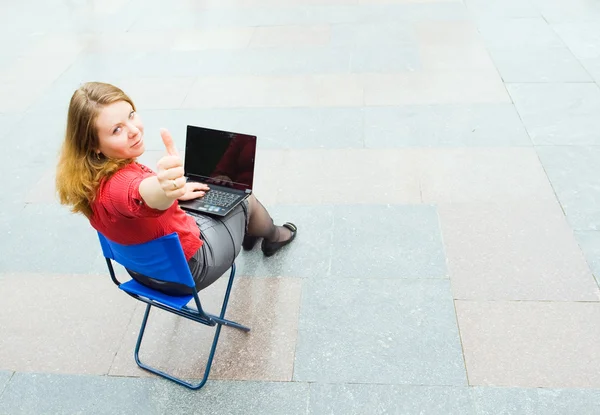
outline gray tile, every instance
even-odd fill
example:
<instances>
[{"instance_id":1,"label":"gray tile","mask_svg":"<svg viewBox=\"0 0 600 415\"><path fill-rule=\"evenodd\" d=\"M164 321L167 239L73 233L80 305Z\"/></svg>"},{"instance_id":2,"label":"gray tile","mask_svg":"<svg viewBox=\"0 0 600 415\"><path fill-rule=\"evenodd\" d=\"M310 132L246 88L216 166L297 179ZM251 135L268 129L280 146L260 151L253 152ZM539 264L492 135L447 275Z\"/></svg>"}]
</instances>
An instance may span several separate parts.
<instances>
[{"instance_id":1,"label":"gray tile","mask_svg":"<svg viewBox=\"0 0 600 415\"><path fill-rule=\"evenodd\" d=\"M482 104L478 105L441 105L390 107L366 107L365 112L365 147L392 147L415 146L419 147L440 146L514 146L531 146L531 142L512 104Z\"/></svg>"},{"instance_id":2,"label":"gray tile","mask_svg":"<svg viewBox=\"0 0 600 415\"><path fill-rule=\"evenodd\" d=\"M490 49L489 52L503 80L508 83L525 82L591 82L591 77L581 64L566 47L559 47L544 49L522 47L499 50Z\"/></svg>"},{"instance_id":3,"label":"gray tile","mask_svg":"<svg viewBox=\"0 0 600 415\"><path fill-rule=\"evenodd\" d=\"M575 237L578 242L580 247L583 252L589 266L599 285L600 283L600 232L596 231L575 231Z\"/></svg>"},{"instance_id":4,"label":"gray tile","mask_svg":"<svg viewBox=\"0 0 600 415\"><path fill-rule=\"evenodd\" d=\"M423 205L417 206L407 206L392 205L384 206L369 205L365 206L337 206L334 211L333 248L331 263L331 275L338 277L384 278L444 278L447 274L445 259L436 209L432 206ZM359 255L356 251L357 247L363 247Z\"/></svg>"},{"instance_id":5,"label":"gray tile","mask_svg":"<svg viewBox=\"0 0 600 415\"><path fill-rule=\"evenodd\" d=\"M221 382L209 381L201 391L191 391L173 383L162 380L95 376L70 376L16 373L0 402L0 413L21 414L43 414L58 413L67 415L88 413L101 414L191 414L210 413L233 414L251 413L280 414L305 414L308 395L308 385L296 383Z\"/></svg>"},{"instance_id":6,"label":"gray tile","mask_svg":"<svg viewBox=\"0 0 600 415\"><path fill-rule=\"evenodd\" d=\"M596 58L584 59L580 59L581 63L594 79L599 86L600 84L600 56Z\"/></svg>"},{"instance_id":7,"label":"gray tile","mask_svg":"<svg viewBox=\"0 0 600 415\"><path fill-rule=\"evenodd\" d=\"M6 387L6 386L13 375L14 372L1 370L0 373L0 399Z\"/></svg>"},{"instance_id":8,"label":"gray tile","mask_svg":"<svg viewBox=\"0 0 600 415\"><path fill-rule=\"evenodd\" d=\"M412 280L328 279L311 279L305 284L301 306L294 380L329 383L360 383L442 385L466 385L465 371L449 282L442 280Z\"/></svg>"},{"instance_id":9,"label":"gray tile","mask_svg":"<svg viewBox=\"0 0 600 415\"><path fill-rule=\"evenodd\" d=\"M596 58L600 58L600 28L597 22L588 22L579 20L565 22L552 25L552 28L577 58L581 59Z\"/></svg>"},{"instance_id":10,"label":"gray tile","mask_svg":"<svg viewBox=\"0 0 600 415\"><path fill-rule=\"evenodd\" d=\"M537 389L538 399L538 409L536 414L545 415L595 415L600 407L600 390L594 389L541 389Z\"/></svg>"},{"instance_id":11,"label":"gray tile","mask_svg":"<svg viewBox=\"0 0 600 415\"><path fill-rule=\"evenodd\" d=\"M582 66L542 18L527 19L487 20L480 23L479 27L489 52L505 82L588 82L592 79Z\"/></svg>"},{"instance_id":12,"label":"gray tile","mask_svg":"<svg viewBox=\"0 0 600 415\"><path fill-rule=\"evenodd\" d=\"M276 224L281 224L289 221L298 226L298 234L296 239L289 245L272 257L264 257L260 248L260 241L251 252L243 251L237 259L238 271L239 275L263 277L261 276L275 276L320 278L328 276L332 254L332 231L334 224L334 209L330 206L276 206L268 209Z\"/></svg>"},{"instance_id":13,"label":"gray tile","mask_svg":"<svg viewBox=\"0 0 600 415\"><path fill-rule=\"evenodd\" d=\"M170 130L178 146L185 148L186 125L194 125L255 135L258 137L257 147L266 149L291 148L295 149L306 148L363 148L363 111L357 108L233 108L231 109L182 110L155 110L143 111L139 114L144 122L146 134L157 135L160 128L164 127ZM156 140L157 147L147 147L152 150L162 150L161 140Z\"/></svg>"},{"instance_id":14,"label":"gray tile","mask_svg":"<svg viewBox=\"0 0 600 415\"><path fill-rule=\"evenodd\" d=\"M477 415L512 415L516 414L523 415L539 415L538 408L538 397L536 389L514 388L474 387L470 390L471 398Z\"/></svg>"},{"instance_id":15,"label":"gray tile","mask_svg":"<svg viewBox=\"0 0 600 415\"><path fill-rule=\"evenodd\" d=\"M0 257L0 272L42 272L65 273L90 273L100 251L99 241L95 232L84 216L71 214L66 207L55 204L35 205L27 205L11 223L3 229L4 234L9 236L2 239L2 250L5 254Z\"/></svg>"},{"instance_id":16,"label":"gray tile","mask_svg":"<svg viewBox=\"0 0 600 415\"><path fill-rule=\"evenodd\" d=\"M591 83L573 84L513 84L507 85L508 90L534 144L539 145L567 144L576 145L593 145L600 144L600 119L596 116L600 111L600 90L598 85Z\"/></svg>"},{"instance_id":17,"label":"gray tile","mask_svg":"<svg viewBox=\"0 0 600 415\"><path fill-rule=\"evenodd\" d=\"M366 415L386 414L409 415L417 414L438 415L475 415L467 388L457 387L380 385L358 384L342 384L338 385L311 383L309 413L317 415L323 414Z\"/></svg>"},{"instance_id":18,"label":"gray tile","mask_svg":"<svg viewBox=\"0 0 600 415\"><path fill-rule=\"evenodd\" d=\"M514 18L537 17L541 14L534 3L528 0L465 0L464 2L469 11L477 18L488 18L492 17L497 18Z\"/></svg>"},{"instance_id":19,"label":"gray tile","mask_svg":"<svg viewBox=\"0 0 600 415\"><path fill-rule=\"evenodd\" d=\"M546 0L533 0L541 12L543 17L549 22L553 23L569 21L591 21L591 22L600 20L600 5L596 2L590 2L586 0L576 0L571 2L562 0L544 1Z\"/></svg>"},{"instance_id":20,"label":"gray tile","mask_svg":"<svg viewBox=\"0 0 600 415\"><path fill-rule=\"evenodd\" d=\"M600 156L600 148L596 147L570 146L545 146L537 148L539 157L570 224L576 230L600 230L600 167L598 163Z\"/></svg>"}]
</instances>

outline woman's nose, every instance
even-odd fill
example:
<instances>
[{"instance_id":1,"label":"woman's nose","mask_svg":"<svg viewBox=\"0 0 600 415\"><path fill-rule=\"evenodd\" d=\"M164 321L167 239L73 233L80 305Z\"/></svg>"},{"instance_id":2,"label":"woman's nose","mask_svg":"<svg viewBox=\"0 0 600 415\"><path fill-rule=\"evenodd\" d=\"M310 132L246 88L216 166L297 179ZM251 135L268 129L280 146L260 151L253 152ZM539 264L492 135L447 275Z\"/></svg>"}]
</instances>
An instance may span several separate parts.
<instances>
[{"instance_id":1,"label":"woman's nose","mask_svg":"<svg viewBox=\"0 0 600 415\"><path fill-rule=\"evenodd\" d=\"M139 134L140 130L135 124L131 123L129 123L128 126L129 133L129 137L133 137Z\"/></svg>"}]
</instances>

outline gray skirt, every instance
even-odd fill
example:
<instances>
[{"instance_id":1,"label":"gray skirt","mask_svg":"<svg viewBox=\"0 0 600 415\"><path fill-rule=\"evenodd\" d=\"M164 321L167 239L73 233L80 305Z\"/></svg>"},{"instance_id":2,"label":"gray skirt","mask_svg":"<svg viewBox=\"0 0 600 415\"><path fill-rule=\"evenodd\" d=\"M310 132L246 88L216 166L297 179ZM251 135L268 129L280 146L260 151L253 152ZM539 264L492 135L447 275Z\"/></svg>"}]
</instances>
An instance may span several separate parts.
<instances>
[{"instance_id":1,"label":"gray skirt","mask_svg":"<svg viewBox=\"0 0 600 415\"><path fill-rule=\"evenodd\" d=\"M200 237L203 243L200 249L189 259L188 263L198 291L202 290L212 284L231 267L240 251L247 229L249 217L248 212L248 201L245 200L224 218L192 213L186 213L193 217L200 231ZM170 295L178 296L191 294L191 289L183 284L159 281L135 272L127 270L131 277L142 284Z\"/></svg>"},{"instance_id":2,"label":"gray skirt","mask_svg":"<svg viewBox=\"0 0 600 415\"><path fill-rule=\"evenodd\" d=\"M246 233L248 224L248 201L245 200L224 218L188 212L195 220L200 232L200 237L203 243L200 249L187 261L198 290L202 290L213 283L231 267L240 251L244 237Z\"/></svg>"}]
</instances>

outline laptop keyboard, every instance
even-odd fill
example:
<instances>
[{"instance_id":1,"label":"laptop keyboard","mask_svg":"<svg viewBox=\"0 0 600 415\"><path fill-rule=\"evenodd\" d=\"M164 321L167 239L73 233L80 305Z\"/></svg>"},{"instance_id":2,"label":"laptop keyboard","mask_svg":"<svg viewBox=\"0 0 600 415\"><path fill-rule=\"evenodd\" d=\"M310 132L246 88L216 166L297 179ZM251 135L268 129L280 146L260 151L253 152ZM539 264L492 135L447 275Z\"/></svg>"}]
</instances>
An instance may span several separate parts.
<instances>
[{"instance_id":1,"label":"laptop keyboard","mask_svg":"<svg viewBox=\"0 0 600 415\"><path fill-rule=\"evenodd\" d=\"M234 194L217 190L209 190L200 200L203 202L214 206L225 207L225 208L231 206L234 202L238 200L239 195Z\"/></svg>"}]
</instances>

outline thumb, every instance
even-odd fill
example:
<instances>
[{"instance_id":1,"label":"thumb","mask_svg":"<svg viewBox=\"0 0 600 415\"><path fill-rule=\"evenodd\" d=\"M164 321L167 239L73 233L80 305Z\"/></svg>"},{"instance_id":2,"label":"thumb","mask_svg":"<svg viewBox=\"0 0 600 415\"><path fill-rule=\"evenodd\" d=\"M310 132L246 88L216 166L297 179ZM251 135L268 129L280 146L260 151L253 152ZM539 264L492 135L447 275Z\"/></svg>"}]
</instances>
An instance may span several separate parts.
<instances>
[{"instance_id":1,"label":"thumb","mask_svg":"<svg viewBox=\"0 0 600 415\"><path fill-rule=\"evenodd\" d=\"M168 130L164 129L160 130L162 140L164 144L168 154L174 156L179 156L179 154L176 148L173 140L171 135Z\"/></svg>"}]
</instances>

